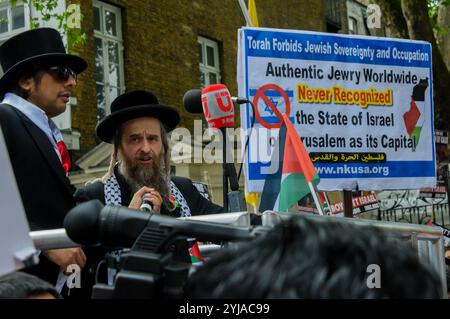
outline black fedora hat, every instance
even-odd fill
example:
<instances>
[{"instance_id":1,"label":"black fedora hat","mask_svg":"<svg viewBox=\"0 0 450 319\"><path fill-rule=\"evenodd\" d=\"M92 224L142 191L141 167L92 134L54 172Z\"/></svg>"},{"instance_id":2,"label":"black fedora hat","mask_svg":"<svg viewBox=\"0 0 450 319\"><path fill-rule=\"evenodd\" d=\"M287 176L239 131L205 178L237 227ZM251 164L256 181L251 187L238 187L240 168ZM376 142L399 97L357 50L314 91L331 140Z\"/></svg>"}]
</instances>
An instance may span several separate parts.
<instances>
[{"instance_id":1,"label":"black fedora hat","mask_svg":"<svg viewBox=\"0 0 450 319\"><path fill-rule=\"evenodd\" d=\"M67 54L60 34L57 30L50 28L38 28L26 31L10 38L0 46L0 64L3 70L3 74L0 79L0 94L3 94L5 89L11 84L16 81L28 71L31 63L41 62L66 65L72 69L77 73L84 71L87 67L86 61L80 57L71 54Z\"/></svg>"},{"instance_id":2,"label":"black fedora hat","mask_svg":"<svg viewBox=\"0 0 450 319\"><path fill-rule=\"evenodd\" d=\"M104 142L111 143L117 129L122 123L136 118L145 117L153 117L159 119L163 124L168 132L173 130L177 126L180 121L180 117L178 111L173 107L159 104L158 100L154 94L148 91L140 90L135 90L123 94L117 97L111 104L111 114L106 117L97 125L96 132L97 136Z\"/></svg>"}]
</instances>

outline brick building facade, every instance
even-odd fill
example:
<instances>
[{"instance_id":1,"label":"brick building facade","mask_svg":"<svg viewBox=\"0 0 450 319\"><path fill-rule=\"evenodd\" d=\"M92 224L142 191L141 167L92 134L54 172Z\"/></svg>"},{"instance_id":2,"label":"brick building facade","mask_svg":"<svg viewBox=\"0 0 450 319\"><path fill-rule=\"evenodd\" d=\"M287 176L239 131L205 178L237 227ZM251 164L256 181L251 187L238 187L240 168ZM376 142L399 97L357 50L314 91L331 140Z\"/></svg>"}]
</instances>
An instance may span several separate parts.
<instances>
[{"instance_id":1,"label":"brick building facade","mask_svg":"<svg viewBox=\"0 0 450 319\"><path fill-rule=\"evenodd\" d=\"M89 64L89 69L80 76L76 93L77 103L72 108L72 129L81 132L80 149L73 151L75 159L88 151L98 143L93 132L97 123L96 74L94 16L94 6L113 6L121 16L121 31L123 43L123 85L122 90L147 89L155 93L160 102L178 107L182 118L181 125L191 129L193 120L201 117L187 113L182 106L182 97L187 90L200 87L198 36L217 42L220 70L220 82L226 83L232 92L237 92L236 75L237 43L237 29L246 24L238 0L195 0L167 1L145 0L114 0L106 2L85 0L80 3L83 16L82 27L87 36L87 42L81 46L70 49L85 58ZM260 25L265 27L325 31L326 25L323 2L319 1L295 0L285 0L281 2L273 0L258 0L257 9Z\"/></svg>"},{"instance_id":2,"label":"brick building facade","mask_svg":"<svg viewBox=\"0 0 450 319\"><path fill-rule=\"evenodd\" d=\"M72 129L80 133L80 150L72 150L72 155L80 170L71 173L71 181L77 187L82 186L86 181L103 175L109 162L107 156L110 146L101 144L92 149L97 143L94 132L97 123L98 89L99 64L98 42L100 38L108 42L109 36L104 37L99 33L98 16L111 11L115 16L116 36L122 35L118 43L121 48L122 66L122 75L120 92L137 89L146 89L155 93L161 103L176 106L182 118L180 126L192 130L194 119L200 120L202 116L189 114L182 105L182 97L187 90L211 83L225 83L231 91L237 93L236 73L237 55L237 30L246 24L238 0L157 1L153 0L113 0L106 2L94 0L81 1L81 11L84 16L82 27L87 36L87 41L83 46L71 49L86 59L90 66L87 72L80 76L76 95L78 104L72 107ZM273 0L257 0L256 4L260 27L293 29L317 31L327 31L327 23L325 9L325 1L285 0L281 2ZM214 201L222 205L222 171L221 164L183 164L176 166L176 174L207 183ZM214 51L214 67L210 68L209 50ZM108 16L99 18L104 25ZM110 103L106 103L106 115Z\"/></svg>"},{"instance_id":3,"label":"brick building facade","mask_svg":"<svg viewBox=\"0 0 450 319\"><path fill-rule=\"evenodd\" d=\"M165 1L149 0L59 0L56 11L63 14L72 3L78 5L82 15L81 28L87 39L82 45L68 47L71 53L82 56L89 64L88 69L79 76L77 87L66 112L54 120L62 131L71 154L74 165L68 177L76 187L83 186L85 182L103 175L109 163L110 146L96 140L95 129L99 119L109 114L109 105L117 95L129 90L144 89L152 91L163 104L172 105L179 109L182 120L180 126L192 130L194 119L200 120L203 116L188 114L182 105L182 97L187 90L214 83L225 83L233 94L237 94L236 70L237 58L237 30L246 24L238 0L169 0ZM289 0L256 0L259 27L320 31L325 32L329 31L326 6L329 1ZM0 30L0 42L31 27L30 19L41 16L30 4L24 4L19 0L14 8L8 1L0 4L0 15L11 17ZM221 205L222 182L222 164L187 164L176 166L176 174L207 183L214 201ZM44 26L58 27L57 21L40 23ZM342 9L343 0L334 0Z\"/></svg>"}]
</instances>

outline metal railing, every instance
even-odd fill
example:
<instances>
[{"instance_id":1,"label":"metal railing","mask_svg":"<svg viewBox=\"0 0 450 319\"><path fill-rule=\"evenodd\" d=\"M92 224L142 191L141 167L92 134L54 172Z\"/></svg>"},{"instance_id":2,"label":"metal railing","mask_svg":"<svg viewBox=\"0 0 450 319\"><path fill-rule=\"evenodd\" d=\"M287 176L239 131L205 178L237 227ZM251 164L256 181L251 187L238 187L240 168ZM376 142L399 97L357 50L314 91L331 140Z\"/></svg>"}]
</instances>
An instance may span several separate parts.
<instances>
[{"instance_id":1,"label":"metal railing","mask_svg":"<svg viewBox=\"0 0 450 319\"><path fill-rule=\"evenodd\" d=\"M80 246L80 245L72 241L68 236L65 229L64 228L60 229L56 229L37 231L33 231L29 233L30 236L33 241L36 248L40 250L56 249L63 248L67 248L76 247Z\"/></svg>"},{"instance_id":2,"label":"metal railing","mask_svg":"<svg viewBox=\"0 0 450 319\"><path fill-rule=\"evenodd\" d=\"M441 226L450 225L450 218L449 207L447 203L440 203L431 205L421 206L396 208L384 210L378 210L378 220L381 220L395 222L404 222L409 223L422 224L426 223L429 219L433 218L434 223Z\"/></svg>"}]
</instances>

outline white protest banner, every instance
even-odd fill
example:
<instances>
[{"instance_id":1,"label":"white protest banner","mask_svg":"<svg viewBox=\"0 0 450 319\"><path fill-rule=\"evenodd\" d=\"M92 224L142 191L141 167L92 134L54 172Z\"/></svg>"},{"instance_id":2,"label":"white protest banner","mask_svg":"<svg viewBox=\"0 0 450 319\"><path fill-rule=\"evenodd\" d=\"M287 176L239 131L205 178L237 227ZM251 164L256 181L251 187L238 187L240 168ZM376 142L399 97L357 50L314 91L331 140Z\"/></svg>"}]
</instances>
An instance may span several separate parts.
<instances>
[{"instance_id":1,"label":"white protest banner","mask_svg":"<svg viewBox=\"0 0 450 319\"><path fill-rule=\"evenodd\" d=\"M360 36L339 35L301 31L257 28L243 28L239 30L238 69L239 95L253 101L256 109L255 124L245 156L245 167L247 188L249 192L260 192L269 169L271 152L281 124L281 115L286 112L297 130L317 170L321 180L318 189L327 191L347 189L360 190L415 189L422 187L434 187L436 183L436 174L433 118L431 46L428 42ZM251 107L241 107L241 124L244 136L248 135L253 116Z\"/></svg>"},{"instance_id":2,"label":"white protest banner","mask_svg":"<svg viewBox=\"0 0 450 319\"><path fill-rule=\"evenodd\" d=\"M27 264L33 264L38 261L35 247L29 235L29 228L19 192L16 183L0 126L0 275L22 268Z\"/></svg>"}]
</instances>

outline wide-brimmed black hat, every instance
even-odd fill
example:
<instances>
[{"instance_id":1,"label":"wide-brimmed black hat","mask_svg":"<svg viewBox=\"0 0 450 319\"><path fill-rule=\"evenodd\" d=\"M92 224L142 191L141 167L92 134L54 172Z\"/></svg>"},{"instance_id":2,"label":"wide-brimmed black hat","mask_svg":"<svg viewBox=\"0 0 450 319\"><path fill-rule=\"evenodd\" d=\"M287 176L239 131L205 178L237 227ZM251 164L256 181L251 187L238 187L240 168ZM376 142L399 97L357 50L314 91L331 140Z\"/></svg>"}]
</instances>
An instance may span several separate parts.
<instances>
[{"instance_id":1,"label":"wide-brimmed black hat","mask_svg":"<svg viewBox=\"0 0 450 319\"><path fill-rule=\"evenodd\" d=\"M50 28L38 28L26 31L10 38L0 46L0 63L3 73L0 79L0 94L3 95L8 87L27 73L30 69L31 63L50 63L54 65L63 64L69 67L78 74L87 68L87 64L85 60L75 55L67 54L60 34L57 30Z\"/></svg>"},{"instance_id":2,"label":"wide-brimmed black hat","mask_svg":"<svg viewBox=\"0 0 450 319\"><path fill-rule=\"evenodd\" d=\"M168 132L173 130L177 126L180 121L180 117L178 111L173 107L159 104L158 100L154 94L150 92L142 90L135 90L123 94L117 97L111 104L111 114L106 117L97 125L96 132L97 136L104 142L111 143L116 130L122 123L136 118L145 117L153 117L159 119L163 124Z\"/></svg>"}]
</instances>

